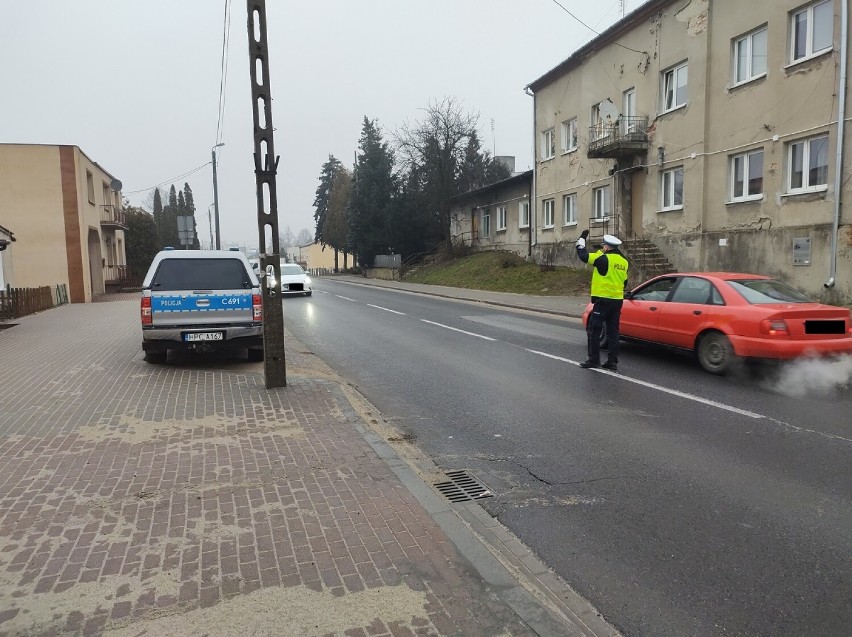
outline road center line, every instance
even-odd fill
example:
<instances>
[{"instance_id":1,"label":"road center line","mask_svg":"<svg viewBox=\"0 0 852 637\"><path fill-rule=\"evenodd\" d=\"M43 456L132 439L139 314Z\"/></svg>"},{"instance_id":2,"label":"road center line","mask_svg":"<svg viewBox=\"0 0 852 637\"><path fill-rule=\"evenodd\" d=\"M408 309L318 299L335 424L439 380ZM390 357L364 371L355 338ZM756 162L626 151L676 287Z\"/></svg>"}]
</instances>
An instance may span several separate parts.
<instances>
[{"instance_id":1,"label":"road center line","mask_svg":"<svg viewBox=\"0 0 852 637\"><path fill-rule=\"evenodd\" d=\"M496 339L482 335L470 332L453 327L443 324L431 321L424 319L419 319L423 322L444 328L489 341L496 341Z\"/></svg>"},{"instance_id":2,"label":"road center line","mask_svg":"<svg viewBox=\"0 0 852 637\"><path fill-rule=\"evenodd\" d=\"M388 312L396 314L405 316L405 313L397 311L387 308L371 304L367 304L368 306Z\"/></svg>"},{"instance_id":3,"label":"road center line","mask_svg":"<svg viewBox=\"0 0 852 637\"><path fill-rule=\"evenodd\" d=\"M334 295L341 299L353 302L357 302L356 300L351 298L339 295Z\"/></svg>"},{"instance_id":4,"label":"road center line","mask_svg":"<svg viewBox=\"0 0 852 637\"><path fill-rule=\"evenodd\" d=\"M662 386L598 368L593 370L600 373L604 373L620 379L629 382L700 403L746 416L755 419L764 419L766 416L707 399L691 394ZM579 362L575 361L536 350L526 349L528 352L579 366Z\"/></svg>"}]
</instances>

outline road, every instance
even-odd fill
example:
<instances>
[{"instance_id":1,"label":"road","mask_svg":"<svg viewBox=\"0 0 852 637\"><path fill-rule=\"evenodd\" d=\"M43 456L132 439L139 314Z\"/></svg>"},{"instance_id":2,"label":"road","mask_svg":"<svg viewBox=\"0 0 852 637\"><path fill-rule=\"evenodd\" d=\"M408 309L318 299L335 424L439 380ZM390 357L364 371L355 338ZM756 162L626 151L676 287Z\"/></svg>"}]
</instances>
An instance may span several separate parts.
<instances>
[{"instance_id":1,"label":"road","mask_svg":"<svg viewBox=\"0 0 852 637\"><path fill-rule=\"evenodd\" d=\"M575 320L320 279L311 298L284 299L285 323L292 333L354 385L443 470L466 469L496 494L479 502L626 635L847 635L852 621L852 402L848 388L828 383L833 367L809 367L779 383L774 374L747 370L722 379L705 373L689 357L624 345L618 374L578 368L585 355L585 334Z\"/></svg>"}]
</instances>

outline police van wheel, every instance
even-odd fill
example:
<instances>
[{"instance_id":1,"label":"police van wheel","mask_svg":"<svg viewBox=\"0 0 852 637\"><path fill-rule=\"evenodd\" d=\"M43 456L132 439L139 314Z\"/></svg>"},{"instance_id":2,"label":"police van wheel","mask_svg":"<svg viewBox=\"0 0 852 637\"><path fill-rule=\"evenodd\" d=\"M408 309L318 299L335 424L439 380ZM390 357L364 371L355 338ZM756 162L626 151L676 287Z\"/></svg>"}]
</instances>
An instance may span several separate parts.
<instances>
[{"instance_id":1,"label":"police van wheel","mask_svg":"<svg viewBox=\"0 0 852 637\"><path fill-rule=\"evenodd\" d=\"M248 360L251 362L262 362L264 359L264 350L261 348L251 348L247 350Z\"/></svg>"},{"instance_id":2,"label":"police van wheel","mask_svg":"<svg viewBox=\"0 0 852 637\"><path fill-rule=\"evenodd\" d=\"M150 364L166 364L168 351L150 351L145 353L144 360Z\"/></svg>"}]
</instances>

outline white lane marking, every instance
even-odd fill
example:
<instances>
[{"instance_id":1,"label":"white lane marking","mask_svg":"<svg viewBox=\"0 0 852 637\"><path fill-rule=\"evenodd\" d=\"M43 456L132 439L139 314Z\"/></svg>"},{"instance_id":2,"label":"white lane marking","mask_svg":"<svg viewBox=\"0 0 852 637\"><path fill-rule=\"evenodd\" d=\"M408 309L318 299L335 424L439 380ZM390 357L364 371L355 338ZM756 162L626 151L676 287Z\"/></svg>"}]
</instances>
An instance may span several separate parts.
<instances>
[{"instance_id":1,"label":"white lane marking","mask_svg":"<svg viewBox=\"0 0 852 637\"><path fill-rule=\"evenodd\" d=\"M688 393L655 384L598 368L593 370L600 373L605 373L629 382L683 398L742 415L755 419L762 419L767 418L763 415L759 414L707 399ZM536 350L526 349L528 352L579 366L579 362L575 361Z\"/></svg>"},{"instance_id":2,"label":"white lane marking","mask_svg":"<svg viewBox=\"0 0 852 637\"><path fill-rule=\"evenodd\" d=\"M419 319L423 322L458 332L475 337L485 340L490 341L496 341L496 339L482 335L470 332L453 327L443 324L431 321L424 319Z\"/></svg>"},{"instance_id":3,"label":"white lane marking","mask_svg":"<svg viewBox=\"0 0 852 637\"><path fill-rule=\"evenodd\" d=\"M397 311L387 308L371 304L367 304L367 306L382 310L388 312L396 314L405 316L406 314L402 312Z\"/></svg>"},{"instance_id":4,"label":"white lane marking","mask_svg":"<svg viewBox=\"0 0 852 637\"><path fill-rule=\"evenodd\" d=\"M351 298L339 295L334 295L341 299L353 302L357 302L356 300Z\"/></svg>"}]
</instances>

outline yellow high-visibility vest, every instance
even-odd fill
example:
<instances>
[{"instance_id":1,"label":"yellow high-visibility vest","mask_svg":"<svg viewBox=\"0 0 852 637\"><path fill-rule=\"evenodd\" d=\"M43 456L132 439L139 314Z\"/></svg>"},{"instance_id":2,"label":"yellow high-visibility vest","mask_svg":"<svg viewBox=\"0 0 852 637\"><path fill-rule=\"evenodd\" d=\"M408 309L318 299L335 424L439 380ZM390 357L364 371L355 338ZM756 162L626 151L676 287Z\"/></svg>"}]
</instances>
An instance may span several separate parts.
<instances>
[{"instance_id":1,"label":"yellow high-visibility vest","mask_svg":"<svg viewBox=\"0 0 852 637\"><path fill-rule=\"evenodd\" d=\"M593 264L595 260L603 254L607 254L608 267L606 275L601 275L597 268L593 268L591 287L591 296L612 299L623 299L625 282L628 274L628 262L620 253L598 251L589 255L588 263Z\"/></svg>"}]
</instances>

